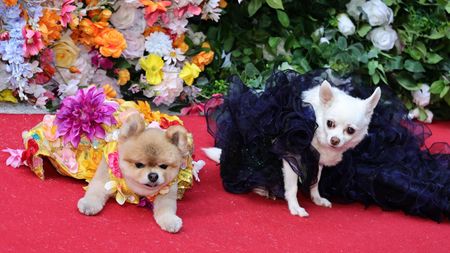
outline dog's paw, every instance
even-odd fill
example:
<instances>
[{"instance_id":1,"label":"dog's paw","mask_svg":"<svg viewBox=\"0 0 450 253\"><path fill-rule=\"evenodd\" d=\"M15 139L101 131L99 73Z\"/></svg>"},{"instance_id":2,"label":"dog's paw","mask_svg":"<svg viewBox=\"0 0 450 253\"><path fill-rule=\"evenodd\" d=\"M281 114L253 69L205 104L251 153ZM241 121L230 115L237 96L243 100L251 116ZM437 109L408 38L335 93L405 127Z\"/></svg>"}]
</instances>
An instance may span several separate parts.
<instances>
[{"instance_id":1,"label":"dog's paw","mask_svg":"<svg viewBox=\"0 0 450 253\"><path fill-rule=\"evenodd\" d=\"M302 217L308 217L309 215L306 211L305 209L298 205L289 205L289 209L291 214L294 215L296 215Z\"/></svg>"},{"instance_id":2,"label":"dog's paw","mask_svg":"<svg viewBox=\"0 0 450 253\"><path fill-rule=\"evenodd\" d=\"M87 197L82 197L78 202L77 206L79 211L84 214L87 215L94 215L98 213L102 210L104 205L101 200L95 199L97 198Z\"/></svg>"},{"instance_id":3,"label":"dog's paw","mask_svg":"<svg viewBox=\"0 0 450 253\"><path fill-rule=\"evenodd\" d=\"M182 225L182 219L179 217L175 215L165 215L157 218L156 217L156 221L161 228L162 229L168 232L172 233L176 233L181 229Z\"/></svg>"},{"instance_id":4,"label":"dog's paw","mask_svg":"<svg viewBox=\"0 0 450 253\"><path fill-rule=\"evenodd\" d=\"M332 207L332 204L328 199L320 197L312 197L312 200L316 205L330 208Z\"/></svg>"}]
</instances>

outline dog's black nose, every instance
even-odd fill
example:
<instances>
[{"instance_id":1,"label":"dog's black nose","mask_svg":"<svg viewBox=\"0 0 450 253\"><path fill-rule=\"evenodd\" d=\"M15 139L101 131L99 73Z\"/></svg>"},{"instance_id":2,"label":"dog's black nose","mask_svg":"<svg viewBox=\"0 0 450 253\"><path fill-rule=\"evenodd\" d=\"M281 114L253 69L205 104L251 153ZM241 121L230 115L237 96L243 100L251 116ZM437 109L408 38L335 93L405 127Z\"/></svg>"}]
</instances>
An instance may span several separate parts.
<instances>
[{"instance_id":1,"label":"dog's black nose","mask_svg":"<svg viewBox=\"0 0 450 253\"><path fill-rule=\"evenodd\" d=\"M153 183L157 181L158 179L158 174L156 173L149 173L148 176L149 181Z\"/></svg>"},{"instance_id":2,"label":"dog's black nose","mask_svg":"<svg viewBox=\"0 0 450 253\"><path fill-rule=\"evenodd\" d=\"M333 146L335 146L339 144L340 143L340 139L336 137L332 137L330 141Z\"/></svg>"}]
</instances>

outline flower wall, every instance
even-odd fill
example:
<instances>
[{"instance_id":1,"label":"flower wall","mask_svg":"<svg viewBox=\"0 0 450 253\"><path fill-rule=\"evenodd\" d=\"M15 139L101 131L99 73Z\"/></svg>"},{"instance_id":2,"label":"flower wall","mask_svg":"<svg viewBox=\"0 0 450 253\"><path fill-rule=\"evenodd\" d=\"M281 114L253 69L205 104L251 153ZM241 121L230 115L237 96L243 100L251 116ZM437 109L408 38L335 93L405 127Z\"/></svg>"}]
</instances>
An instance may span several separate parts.
<instances>
[{"instance_id":1,"label":"flower wall","mask_svg":"<svg viewBox=\"0 0 450 253\"><path fill-rule=\"evenodd\" d=\"M214 54L205 38L196 36L189 28L189 19L218 21L226 2L218 0L174 0L170 1L126 0L121 1L93 0L78 1L72 0L55 0L51 1L33 0L1 0L0 5L0 100L14 102L21 100L39 106L57 108L62 98L73 95L81 88L94 84L103 88L109 97L123 96L127 98L148 98L158 105L171 105L179 96L196 96L200 90L194 85L199 75L213 59Z\"/></svg>"}]
</instances>

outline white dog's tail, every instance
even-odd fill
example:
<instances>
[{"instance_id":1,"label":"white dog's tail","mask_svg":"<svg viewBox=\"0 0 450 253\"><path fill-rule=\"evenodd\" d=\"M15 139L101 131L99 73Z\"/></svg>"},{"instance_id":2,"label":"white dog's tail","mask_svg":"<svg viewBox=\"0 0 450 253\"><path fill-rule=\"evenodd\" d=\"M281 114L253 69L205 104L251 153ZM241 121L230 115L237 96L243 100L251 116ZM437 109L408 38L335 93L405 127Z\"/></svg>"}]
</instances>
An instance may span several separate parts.
<instances>
[{"instance_id":1,"label":"white dog's tail","mask_svg":"<svg viewBox=\"0 0 450 253\"><path fill-rule=\"evenodd\" d=\"M220 148L216 148L215 147L211 148L204 148L202 149L208 158L218 163L220 163L220 158L222 150Z\"/></svg>"}]
</instances>

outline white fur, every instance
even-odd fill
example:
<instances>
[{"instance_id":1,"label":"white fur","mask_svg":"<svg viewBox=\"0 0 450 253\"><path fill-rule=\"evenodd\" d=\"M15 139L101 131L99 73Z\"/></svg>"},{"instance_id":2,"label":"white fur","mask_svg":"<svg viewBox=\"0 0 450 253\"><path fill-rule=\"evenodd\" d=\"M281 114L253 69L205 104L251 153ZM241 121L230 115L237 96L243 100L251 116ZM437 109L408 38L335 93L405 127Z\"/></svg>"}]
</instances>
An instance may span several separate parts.
<instances>
[{"instance_id":1,"label":"white fur","mask_svg":"<svg viewBox=\"0 0 450 253\"><path fill-rule=\"evenodd\" d=\"M339 163L342 159L342 155L345 151L354 147L361 142L367 133L372 114L381 96L381 92L378 87L371 96L365 100L353 97L338 89L333 87L326 80L320 85L306 91L302 94L304 101L312 105L314 109L318 127L312 141L312 146L319 152L320 156L317 180L315 184L311 186L310 193L312 201L317 205L327 207L333 206L330 201L320 195L318 187L323 166L333 166ZM297 215L306 218L309 214L298 204L297 195L298 188L297 184L298 176L292 169L288 162L283 159L283 165L282 169L283 173L285 193L285 198L288 203L288 207L292 215ZM209 158L217 162L220 162L221 149L215 148L205 148L203 150ZM334 121L334 127L330 128L326 125L328 120ZM339 144L333 146L331 140L333 138L339 139ZM352 135L347 132L348 126L356 130ZM268 193L264 194L261 189L258 189L258 194L263 195L268 195Z\"/></svg>"}]
</instances>

